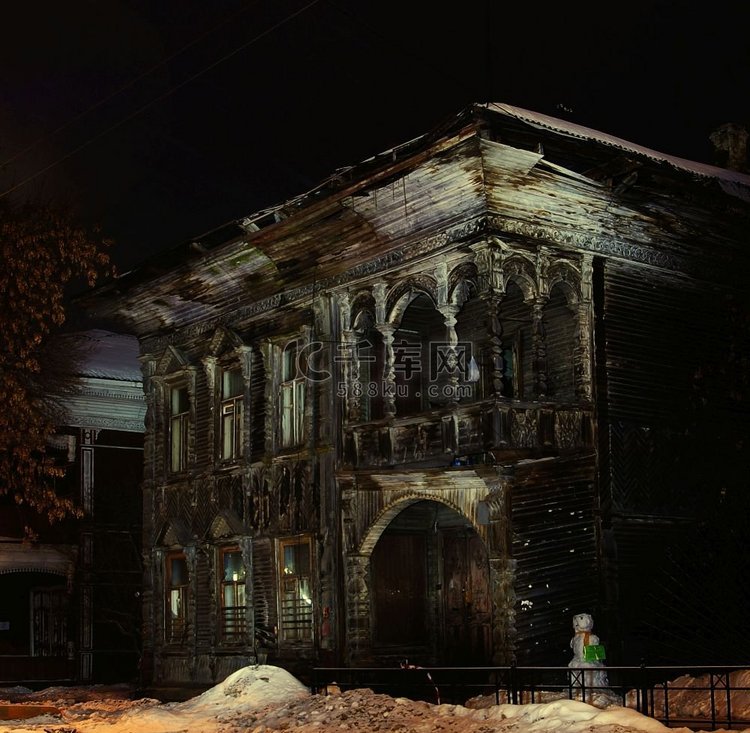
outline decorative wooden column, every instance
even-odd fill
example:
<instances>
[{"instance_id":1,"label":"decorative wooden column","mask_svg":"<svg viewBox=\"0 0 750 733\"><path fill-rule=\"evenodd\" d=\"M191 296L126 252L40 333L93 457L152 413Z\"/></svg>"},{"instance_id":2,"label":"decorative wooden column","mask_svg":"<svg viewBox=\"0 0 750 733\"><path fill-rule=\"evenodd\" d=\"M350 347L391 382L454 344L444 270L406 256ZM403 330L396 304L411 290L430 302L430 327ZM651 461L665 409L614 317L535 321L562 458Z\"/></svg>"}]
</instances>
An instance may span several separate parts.
<instances>
[{"instance_id":1,"label":"decorative wooden column","mask_svg":"<svg viewBox=\"0 0 750 733\"><path fill-rule=\"evenodd\" d=\"M543 316L545 307L548 301L547 296L539 296L534 299L532 306L532 337L533 367L535 386L535 395L537 399L544 400L547 396L548 383L546 341Z\"/></svg>"},{"instance_id":2,"label":"decorative wooden column","mask_svg":"<svg viewBox=\"0 0 750 733\"><path fill-rule=\"evenodd\" d=\"M347 555L345 568L346 578L345 582L346 592L346 638L347 642L346 657L349 664L355 664L371 655L371 638L370 627L371 617L370 594L370 558L366 555L352 553Z\"/></svg>"},{"instance_id":3,"label":"decorative wooden column","mask_svg":"<svg viewBox=\"0 0 750 733\"><path fill-rule=\"evenodd\" d=\"M443 304L438 309L443 317L448 348L445 358L446 365L449 370L448 379L439 381L440 390L447 389L447 394L441 395L447 397L446 405L452 408L457 407L458 399L459 376L457 346L458 338L456 329L458 306L451 304Z\"/></svg>"},{"instance_id":4,"label":"decorative wooden column","mask_svg":"<svg viewBox=\"0 0 750 733\"><path fill-rule=\"evenodd\" d=\"M395 416L396 412L396 406L395 399L396 393L395 370L395 360L393 344L395 328L389 324L376 324L376 328L380 332L383 342L385 359L382 390L383 388L384 413L386 417L391 418Z\"/></svg>"},{"instance_id":5,"label":"decorative wooden column","mask_svg":"<svg viewBox=\"0 0 750 733\"><path fill-rule=\"evenodd\" d=\"M220 435L221 429L218 423L221 419L216 410L217 400L220 396L217 392L217 384L218 360L214 355L203 356L201 361L205 372L207 383L207 387L210 397L208 401L210 418L207 422L208 445L211 452L212 459L212 463L221 459L221 450L217 448L217 435ZM213 491L213 481L212 483L212 493Z\"/></svg>"},{"instance_id":6,"label":"decorative wooden column","mask_svg":"<svg viewBox=\"0 0 750 733\"><path fill-rule=\"evenodd\" d=\"M360 419L361 409L361 400L359 396L361 389L356 335L352 327L350 298L348 293L340 293L337 298L339 314L340 341L337 345L336 354L337 359L341 366L341 376L345 389L344 411L347 419L352 422L356 422Z\"/></svg>"},{"instance_id":7,"label":"decorative wooden column","mask_svg":"<svg viewBox=\"0 0 750 733\"><path fill-rule=\"evenodd\" d=\"M514 662L515 652L515 562L511 556L511 477L503 475L488 482L490 490L484 501L488 514L488 547L491 597L492 603L492 634L493 664L506 665Z\"/></svg>"},{"instance_id":8,"label":"decorative wooden column","mask_svg":"<svg viewBox=\"0 0 750 733\"><path fill-rule=\"evenodd\" d=\"M592 296L593 286L592 278L593 274L593 256L583 254L581 264L581 289L578 308L576 345L574 351L575 392L577 398L588 401L592 401L592 366L593 300Z\"/></svg>"}]
</instances>

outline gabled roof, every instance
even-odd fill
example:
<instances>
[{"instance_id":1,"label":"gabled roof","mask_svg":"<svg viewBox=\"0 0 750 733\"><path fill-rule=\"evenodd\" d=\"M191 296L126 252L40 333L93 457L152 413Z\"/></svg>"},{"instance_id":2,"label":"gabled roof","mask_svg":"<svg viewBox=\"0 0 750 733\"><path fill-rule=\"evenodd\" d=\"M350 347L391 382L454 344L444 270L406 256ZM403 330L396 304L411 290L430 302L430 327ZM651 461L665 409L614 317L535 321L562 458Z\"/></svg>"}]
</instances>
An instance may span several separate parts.
<instances>
[{"instance_id":1,"label":"gabled roof","mask_svg":"<svg viewBox=\"0 0 750 733\"><path fill-rule=\"evenodd\" d=\"M378 258L395 256L393 267L404 261L414 244L458 226L472 225L478 233L490 216L509 217L525 226L543 224L539 239L558 226L555 216L562 216L569 232L580 234L580 225L623 244L678 247L683 237L709 250L708 238L735 247L740 240L739 232L750 217L750 176L666 155L600 132L502 103L472 104L427 133L348 168L341 168L313 189L277 205L235 221L159 255L82 299L95 312L127 320L139 335L168 331L176 325L216 320L233 303L247 310L254 300L268 300L294 290L305 295L328 278L328 283L346 277L352 269ZM601 219L574 221L569 214L577 208ZM568 186L568 210L561 211L561 186ZM716 219L717 208L735 207L732 215Z\"/></svg>"}]
</instances>

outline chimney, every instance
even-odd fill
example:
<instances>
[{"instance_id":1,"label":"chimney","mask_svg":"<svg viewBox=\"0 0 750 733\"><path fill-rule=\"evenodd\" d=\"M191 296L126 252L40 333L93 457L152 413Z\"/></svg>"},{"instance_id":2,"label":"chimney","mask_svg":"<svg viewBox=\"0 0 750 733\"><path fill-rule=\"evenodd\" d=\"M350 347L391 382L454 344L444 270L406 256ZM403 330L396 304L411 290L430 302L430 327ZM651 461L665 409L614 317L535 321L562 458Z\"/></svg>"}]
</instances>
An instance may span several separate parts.
<instances>
[{"instance_id":1,"label":"chimney","mask_svg":"<svg viewBox=\"0 0 750 733\"><path fill-rule=\"evenodd\" d=\"M714 147L715 158L718 164L730 169L742 172L748 172L747 152L748 132L745 126L741 124L730 122L722 125L710 134L709 138Z\"/></svg>"}]
</instances>

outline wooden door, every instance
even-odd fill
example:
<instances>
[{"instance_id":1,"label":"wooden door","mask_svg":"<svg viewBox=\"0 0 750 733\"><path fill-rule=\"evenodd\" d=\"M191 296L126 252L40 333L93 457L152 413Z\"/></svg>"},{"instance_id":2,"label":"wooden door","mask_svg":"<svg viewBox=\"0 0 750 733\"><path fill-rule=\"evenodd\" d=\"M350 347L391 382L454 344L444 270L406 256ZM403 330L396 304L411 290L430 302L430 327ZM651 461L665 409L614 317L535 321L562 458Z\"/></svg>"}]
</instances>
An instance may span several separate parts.
<instances>
[{"instance_id":1,"label":"wooden door","mask_svg":"<svg viewBox=\"0 0 750 733\"><path fill-rule=\"evenodd\" d=\"M443 551L444 644L444 663L459 665L479 665L489 663L491 655L491 602L489 588L489 567L487 555L483 542L476 533L462 530L444 532L442 537Z\"/></svg>"},{"instance_id":2,"label":"wooden door","mask_svg":"<svg viewBox=\"0 0 750 733\"><path fill-rule=\"evenodd\" d=\"M426 598L426 546L424 534L383 534L374 549L371 560L373 584L375 622L374 627L374 642L380 644L418 645L426 643L428 630Z\"/></svg>"}]
</instances>

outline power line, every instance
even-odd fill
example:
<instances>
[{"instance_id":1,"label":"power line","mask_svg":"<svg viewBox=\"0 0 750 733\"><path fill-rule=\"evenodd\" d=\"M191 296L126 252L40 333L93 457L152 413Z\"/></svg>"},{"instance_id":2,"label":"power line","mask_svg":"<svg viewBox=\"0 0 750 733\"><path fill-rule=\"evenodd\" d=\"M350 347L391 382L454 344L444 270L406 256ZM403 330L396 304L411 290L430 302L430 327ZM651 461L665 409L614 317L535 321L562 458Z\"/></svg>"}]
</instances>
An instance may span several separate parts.
<instances>
[{"instance_id":1,"label":"power line","mask_svg":"<svg viewBox=\"0 0 750 733\"><path fill-rule=\"evenodd\" d=\"M41 143L55 136L109 101L132 87L140 81L166 65L229 22L249 9L253 5L259 0L255 0L235 12L230 14L210 29L188 43L175 52L160 61L99 100L89 107L65 122L50 132L43 134L23 149L1 163L0 168L4 167L14 162L35 148Z\"/></svg>"},{"instance_id":2,"label":"power line","mask_svg":"<svg viewBox=\"0 0 750 733\"><path fill-rule=\"evenodd\" d=\"M288 15L273 25L222 57L193 74L183 81L175 85L122 119L73 149L35 173L29 176L0 194L0 198L7 196L71 157L106 135L133 119L157 103L163 100L196 79L239 53L319 3L321 0L313 0L301 8Z\"/></svg>"}]
</instances>

